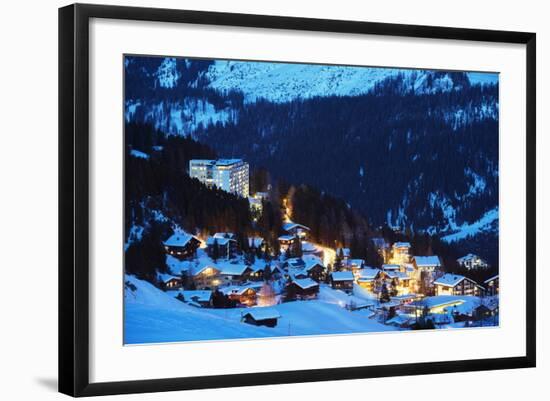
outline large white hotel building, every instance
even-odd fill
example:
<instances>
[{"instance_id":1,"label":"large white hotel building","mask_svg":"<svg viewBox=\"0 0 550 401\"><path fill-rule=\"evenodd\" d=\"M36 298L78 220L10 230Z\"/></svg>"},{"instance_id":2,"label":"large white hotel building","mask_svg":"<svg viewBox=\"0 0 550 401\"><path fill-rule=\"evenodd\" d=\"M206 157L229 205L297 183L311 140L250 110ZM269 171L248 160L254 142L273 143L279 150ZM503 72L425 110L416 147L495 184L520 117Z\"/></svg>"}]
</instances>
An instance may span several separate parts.
<instances>
[{"instance_id":1,"label":"large white hotel building","mask_svg":"<svg viewBox=\"0 0 550 401\"><path fill-rule=\"evenodd\" d=\"M208 186L215 186L225 191L239 195L245 198L249 197L249 165L241 159L220 159L216 160L200 159L194 159L189 161L189 173L190 177L195 178L202 182Z\"/></svg>"}]
</instances>

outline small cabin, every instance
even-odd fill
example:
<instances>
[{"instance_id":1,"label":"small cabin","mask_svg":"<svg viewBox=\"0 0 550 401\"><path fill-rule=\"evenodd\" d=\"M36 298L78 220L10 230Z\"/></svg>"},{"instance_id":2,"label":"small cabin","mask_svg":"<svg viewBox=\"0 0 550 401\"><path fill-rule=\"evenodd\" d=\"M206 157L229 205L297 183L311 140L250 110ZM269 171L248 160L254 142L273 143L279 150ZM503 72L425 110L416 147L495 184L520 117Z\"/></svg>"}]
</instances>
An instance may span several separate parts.
<instances>
[{"instance_id":1,"label":"small cabin","mask_svg":"<svg viewBox=\"0 0 550 401\"><path fill-rule=\"evenodd\" d=\"M486 289L486 293L488 296L492 296L499 295L499 276L498 274L484 281L484 284Z\"/></svg>"},{"instance_id":2,"label":"small cabin","mask_svg":"<svg viewBox=\"0 0 550 401\"><path fill-rule=\"evenodd\" d=\"M348 259L345 263L346 267L352 271L355 272L364 267L365 263L366 262L362 259Z\"/></svg>"},{"instance_id":3,"label":"small cabin","mask_svg":"<svg viewBox=\"0 0 550 401\"><path fill-rule=\"evenodd\" d=\"M295 279L288 284L288 287L290 287L290 291L293 291L296 295L297 298L301 299L305 299L316 298L319 291L319 284L315 281L310 278L305 278L301 279Z\"/></svg>"},{"instance_id":4,"label":"small cabin","mask_svg":"<svg viewBox=\"0 0 550 401\"><path fill-rule=\"evenodd\" d=\"M196 256L196 252L199 247L201 243L199 239L187 233L178 230L170 237L166 241L162 242L166 253L179 259L184 259L193 258Z\"/></svg>"},{"instance_id":5,"label":"small cabin","mask_svg":"<svg viewBox=\"0 0 550 401\"><path fill-rule=\"evenodd\" d=\"M218 233L213 236L209 236L206 241L207 247L207 252L210 257L215 258L229 259L235 254L237 247L236 240L228 235L227 237L222 236L222 234ZM216 253L216 246L217 248L217 256Z\"/></svg>"},{"instance_id":6,"label":"small cabin","mask_svg":"<svg viewBox=\"0 0 550 401\"><path fill-rule=\"evenodd\" d=\"M254 265L250 266L251 270L248 279L254 281L261 281L263 280L265 275L265 271L267 267L267 265L257 263Z\"/></svg>"},{"instance_id":7,"label":"small cabin","mask_svg":"<svg viewBox=\"0 0 550 401\"><path fill-rule=\"evenodd\" d=\"M320 260L316 259L307 259L305 265L304 270L307 274L307 276L317 282L321 282L325 280L326 276L326 271L324 266Z\"/></svg>"},{"instance_id":8,"label":"small cabin","mask_svg":"<svg viewBox=\"0 0 550 401\"><path fill-rule=\"evenodd\" d=\"M165 290L171 290L178 289L182 287L182 278L180 277L175 276L167 274L158 274L158 278L162 285Z\"/></svg>"},{"instance_id":9,"label":"small cabin","mask_svg":"<svg viewBox=\"0 0 550 401\"><path fill-rule=\"evenodd\" d=\"M207 307L212 307L212 290L186 290L181 292L184 302L188 303L194 306Z\"/></svg>"},{"instance_id":10,"label":"small cabin","mask_svg":"<svg viewBox=\"0 0 550 401\"><path fill-rule=\"evenodd\" d=\"M242 314L242 319L245 323L257 326L276 327L278 320L281 316L275 308L267 307L256 307L245 310L247 311Z\"/></svg>"},{"instance_id":11,"label":"small cabin","mask_svg":"<svg viewBox=\"0 0 550 401\"><path fill-rule=\"evenodd\" d=\"M337 272L332 272L330 278L332 288L342 290L349 291L353 289L354 277L353 273L350 271L341 271Z\"/></svg>"},{"instance_id":12,"label":"small cabin","mask_svg":"<svg viewBox=\"0 0 550 401\"><path fill-rule=\"evenodd\" d=\"M226 284L233 285L237 285L242 283L249 279L252 270L250 266L243 264L224 263L222 264L218 264L219 272L218 276L221 283Z\"/></svg>"},{"instance_id":13,"label":"small cabin","mask_svg":"<svg viewBox=\"0 0 550 401\"><path fill-rule=\"evenodd\" d=\"M435 291L435 295L468 295L477 296L481 295L483 288L480 286L473 280L464 276L448 273L434 281Z\"/></svg>"},{"instance_id":14,"label":"small cabin","mask_svg":"<svg viewBox=\"0 0 550 401\"><path fill-rule=\"evenodd\" d=\"M278 239L281 251L283 252L287 250L292 244L296 236L287 234L288 235L281 235Z\"/></svg>"},{"instance_id":15,"label":"small cabin","mask_svg":"<svg viewBox=\"0 0 550 401\"><path fill-rule=\"evenodd\" d=\"M257 296L256 290L248 286L229 286L220 288L219 291L225 295L231 300L235 302L240 305L251 306L256 304Z\"/></svg>"},{"instance_id":16,"label":"small cabin","mask_svg":"<svg viewBox=\"0 0 550 401\"><path fill-rule=\"evenodd\" d=\"M289 234L293 236L295 236L301 239L302 240L306 239L310 229L309 227L296 223L290 221L288 222L283 224L283 230Z\"/></svg>"}]
</instances>

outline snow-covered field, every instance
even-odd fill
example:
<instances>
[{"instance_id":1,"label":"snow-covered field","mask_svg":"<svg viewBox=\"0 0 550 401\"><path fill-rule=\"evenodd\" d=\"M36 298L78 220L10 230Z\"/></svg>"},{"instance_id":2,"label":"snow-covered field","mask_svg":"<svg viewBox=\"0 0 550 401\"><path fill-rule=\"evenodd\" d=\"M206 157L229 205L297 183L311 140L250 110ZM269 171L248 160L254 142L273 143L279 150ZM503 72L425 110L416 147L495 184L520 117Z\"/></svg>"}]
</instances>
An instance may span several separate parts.
<instances>
[{"instance_id":1,"label":"snow-covered field","mask_svg":"<svg viewBox=\"0 0 550 401\"><path fill-rule=\"evenodd\" d=\"M160 290L149 283L126 275L126 281L131 283L133 288L125 287L125 304L124 337L125 344L134 344L210 340L256 338L286 336L356 333L363 332L378 332L399 330L394 327L381 324L367 317L372 313L367 310L348 311L343 307L351 301L357 304L369 302L357 296L350 296L340 291L322 285L318 300L297 301L280 304L275 306L281 317L276 327L272 328L255 326L241 322L241 313L247 308L223 309L203 309L190 306L174 298L172 294Z\"/></svg>"}]
</instances>

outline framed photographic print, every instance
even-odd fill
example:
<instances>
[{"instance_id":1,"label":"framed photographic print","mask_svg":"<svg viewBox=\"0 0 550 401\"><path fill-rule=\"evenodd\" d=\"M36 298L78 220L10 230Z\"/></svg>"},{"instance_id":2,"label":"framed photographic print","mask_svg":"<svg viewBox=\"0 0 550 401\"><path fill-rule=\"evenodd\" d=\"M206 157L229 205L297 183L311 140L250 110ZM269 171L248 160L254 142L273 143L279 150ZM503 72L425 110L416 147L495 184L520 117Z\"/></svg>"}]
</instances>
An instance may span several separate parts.
<instances>
[{"instance_id":1,"label":"framed photographic print","mask_svg":"<svg viewBox=\"0 0 550 401\"><path fill-rule=\"evenodd\" d=\"M528 367L535 366L535 33L529 33L207 12L77 4L59 9L59 138L60 142L59 385L61 393L82 396Z\"/></svg>"}]
</instances>

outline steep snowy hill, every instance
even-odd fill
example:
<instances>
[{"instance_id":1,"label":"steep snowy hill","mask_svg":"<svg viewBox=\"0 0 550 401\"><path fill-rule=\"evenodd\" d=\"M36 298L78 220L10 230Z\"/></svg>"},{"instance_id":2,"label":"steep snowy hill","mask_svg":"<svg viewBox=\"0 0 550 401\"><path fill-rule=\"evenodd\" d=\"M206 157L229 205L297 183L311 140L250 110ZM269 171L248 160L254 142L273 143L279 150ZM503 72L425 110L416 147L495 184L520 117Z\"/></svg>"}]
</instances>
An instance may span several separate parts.
<instances>
[{"instance_id":1,"label":"steep snowy hill","mask_svg":"<svg viewBox=\"0 0 550 401\"><path fill-rule=\"evenodd\" d=\"M425 71L356 67L276 63L229 61L217 61L209 67L205 76L210 82L208 87L222 92L235 90L243 92L246 102L254 102L259 99L263 99L274 102L286 102L297 99L306 99L314 97L339 96L355 96L367 93L372 90L377 83L391 77L401 74L410 78L412 86L419 91L449 90L452 86L452 81L446 73L435 79L432 86L427 86L427 75L432 74Z\"/></svg>"},{"instance_id":2,"label":"steep snowy hill","mask_svg":"<svg viewBox=\"0 0 550 401\"><path fill-rule=\"evenodd\" d=\"M323 291L336 294L331 297L325 296L326 300L302 301L289 302L274 306L281 317L277 326L272 328L254 326L241 322L241 313L246 312L247 308L221 309L204 309L190 306L174 298L174 293L164 292L145 281L139 280L133 276L127 275L124 280L128 283L125 288L125 344L135 344L186 341L275 337L293 335L311 335L395 331L394 327L384 325L368 318L369 313L365 310L353 312L346 310L339 303L349 297L344 293L324 286Z\"/></svg>"}]
</instances>

